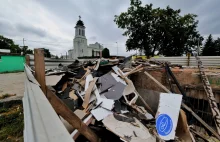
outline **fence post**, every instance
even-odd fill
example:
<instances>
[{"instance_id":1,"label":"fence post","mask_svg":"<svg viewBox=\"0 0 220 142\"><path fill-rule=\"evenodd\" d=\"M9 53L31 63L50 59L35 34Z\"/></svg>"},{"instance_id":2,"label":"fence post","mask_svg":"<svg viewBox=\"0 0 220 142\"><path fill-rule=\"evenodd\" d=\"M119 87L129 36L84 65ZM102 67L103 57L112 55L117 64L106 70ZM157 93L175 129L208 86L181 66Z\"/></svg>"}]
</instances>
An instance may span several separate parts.
<instances>
[{"instance_id":1,"label":"fence post","mask_svg":"<svg viewBox=\"0 0 220 142\"><path fill-rule=\"evenodd\" d=\"M29 66L30 66L30 57L31 56L27 55L25 57L26 64Z\"/></svg>"},{"instance_id":2,"label":"fence post","mask_svg":"<svg viewBox=\"0 0 220 142\"><path fill-rule=\"evenodd\" d=\"M188 52L187 55L187 66L191 65L190 64L190 59L191 53Z\"/></svg>"},{"instance_id":3,"label":"fence post","mask_svg":"<svg viewBox=\"0 0 220 142\"><path fill-rule=\"evenodd\" d=\"M38 81L41 86L41 88L45 95L46 93L46 89L45 74L45 69L44 54L44 50L42 49L34 49L34 57L35 73L35 77L37 81Z\"/></svg>"}]
</instances>

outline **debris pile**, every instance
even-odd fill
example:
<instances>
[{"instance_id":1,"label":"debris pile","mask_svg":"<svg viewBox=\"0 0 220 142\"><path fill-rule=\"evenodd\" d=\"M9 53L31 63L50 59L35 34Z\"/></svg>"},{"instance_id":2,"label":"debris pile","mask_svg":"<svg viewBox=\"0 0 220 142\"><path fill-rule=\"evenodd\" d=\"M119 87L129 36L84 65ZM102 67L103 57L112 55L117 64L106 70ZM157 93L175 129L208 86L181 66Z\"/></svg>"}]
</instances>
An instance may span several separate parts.
<instances>
[{"instance_id":1,"label":"debris pile","mask_svg":"<svg viewBox=\"0 0 220 142\"><path fill-rule=\"evenodd\" d=\"M46 71L46 84L49 88L52 91L87 125L104 141L116 141L139 142L151 142L172 140L177 141L202 141L207 141L207 137L214 135L213 139L220 138L213 134L205 135L198 133L194 127L188 125L185 110L191 110L184 103L184 95L172 93L168 90L164 93L160 93L160 97L157 112L154 112L137 91L133 83L129 78L129 75L143 70L145 66L154 67L161 67L165 65L169 68L170 62L146 61L138 59L131 62L130 67L128 64L129 59L125 59L126 63L120 64L118 59L111 60L103 59L99 59L94 61L81 63L77 61L66 67L61 65L56 69ZM66 121L61 116L60 118L75 141L86 141L85 137L84 137ZM145 71L146 76L142 77L149 77L156 81L156 80ZM163 85L158 82L159 87L166 89ZM137 100L140 100L142 105L137 105Z\"/></svg>"}]
</instances>

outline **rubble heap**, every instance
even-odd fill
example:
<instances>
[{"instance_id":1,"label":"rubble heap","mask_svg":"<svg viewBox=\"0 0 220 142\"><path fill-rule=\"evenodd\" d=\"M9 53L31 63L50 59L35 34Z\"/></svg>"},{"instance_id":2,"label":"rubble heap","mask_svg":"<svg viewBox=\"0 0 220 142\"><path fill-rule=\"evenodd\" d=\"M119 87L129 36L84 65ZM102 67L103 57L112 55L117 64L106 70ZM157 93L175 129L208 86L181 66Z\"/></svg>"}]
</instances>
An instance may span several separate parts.
<instances>
[{"instance_id":1,"label":"rubble heap","mask_svg":"<svg viewBox=\"0 0 220 142\"><path fill-rule=\"evenodd\" d=\"M197 132L194 125L188 126L187 119L184 110L189 111L188 106L184 106L184 93L180 94L174 94L167 89L167 93L161 93L160 96L157 112L154 112L138 92L129 77L132 74L153 68L164 68L164 66L169 68L175 66L182 67L179 65L172 65L167 62L144 60L138 59L134 61L130 62L131 57L124 59L125 63L119 63L119 60L115 59L100 59L89 62L81 63L77 61L67 67L60 64L58 68L46 71L46 84L51 91L65 103L68 107L73 112L87 125L93 130L102 141L108 142L117 141L140 142L151 142L171 140L178 141L208 141L210 138L218 141L218 134L209 133L209 136L206 131L208 128L208 133L213 130L207 126L203 134ZM75 141L86 141L86 139L64 119L61 116L60 118ZM142 105L136 105L137 100L140 100ZM155 79L146 72L146 76ZM159 87L166 88L158 82ZM183 111L181 108L182 105Z\"/></svg>"}]
</instances>

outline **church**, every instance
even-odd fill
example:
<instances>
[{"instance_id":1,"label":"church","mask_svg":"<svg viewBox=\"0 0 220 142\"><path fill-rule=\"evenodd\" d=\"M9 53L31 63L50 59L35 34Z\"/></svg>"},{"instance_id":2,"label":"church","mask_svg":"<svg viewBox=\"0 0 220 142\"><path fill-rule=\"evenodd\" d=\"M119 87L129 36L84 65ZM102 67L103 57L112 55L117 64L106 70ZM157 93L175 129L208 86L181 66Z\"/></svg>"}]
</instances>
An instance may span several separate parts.
<instances>
[{"instance_id":1,"label":"church","mask_svg":"<svg viewBox=\"0 0 220 142\"><path fill-rule=\"evenodd\" d=\"M72 49L68 51L69 59L77 59L78 57L93 56L100 56L101 51L103 50L103 46L100 43L96 42L97 43L87 45L87 39L85 35L85 28L86 28L80 16L79 15L79 19L76 24L75 29L75 36L73 40L73 49Z\"/></svg>"}]
</instances>

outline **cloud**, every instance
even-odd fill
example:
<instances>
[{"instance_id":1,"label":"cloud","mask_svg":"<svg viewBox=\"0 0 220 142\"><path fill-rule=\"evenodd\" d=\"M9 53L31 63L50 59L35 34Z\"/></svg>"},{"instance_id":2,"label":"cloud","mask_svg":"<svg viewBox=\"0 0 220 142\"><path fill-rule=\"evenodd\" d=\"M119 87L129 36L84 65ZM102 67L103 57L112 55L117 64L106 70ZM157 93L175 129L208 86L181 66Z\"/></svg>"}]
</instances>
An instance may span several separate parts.
<instances>
[{"instance_id":1,"label":"cloud","mask_svg":"<svg viewBox=\"0 0 220 142\"><path fill-rule=\"evenodd\" d=\"M13 25L8 21L4 19L0 19L0 35L7 35L14 36L17 34L13 31L15 31L15 29Z\"/></svg>"},{"instance_id":2,"label":"cloud","mask_svg":"<svg viewBox=\"0 0 220 142\"><path fill-rule=\"evenodd\" d=\"M96 36L92 36L87 39L90 41L96 41L97 39L97 37Z\"/></svg>"},{"instance_id":3,"label":"cloud","mask_svg":"<svg viewBox=\"0 0 220 142\"><path fill-rule=\"evenodd\" d=\"M86 27L86 36L88 40L88 44L96 42L96 41L102 44L106 47L110 49L110 53L116 55L117 53L117 46L116 41L118 44L118 55L129 55L135 53L135 51L130 52L126 52L125 44L127 37L122 36L123 30L117 28L117 26L114 22L114 15L119 15L121 12L126 11L130 3L130 0L101 0L82 0L78 1L72 0L29 0L13 1L10 0L1 2L0 9L0 33L7 37L14 39L16 43L22 45L22 39L25 38L25 42L31 49L41 47L49 48L53 53L58 55L63 54L69 49L73 48L73 41L75 30L75 25L80 14ZM159 7L164 8L169 5L175 9L181 9L181 14L193 13L198 15L197 20L199 20L198 29L202 35L214 34L215 36L220 35L220 27L219 29L220 22L219 18L220 10L218 7L220 4L220 0L214 0L210 1L204 0L197 1L185 0L168 0L164 1L158 0L142 0L143 5L153 3L154 7Z\"/></svg>"},{"instance_id":4,"label":"cloud","mask_svg":"<svg viewBox=\"0 0 220 142\"><path fill-rule=\"evenodd\" d=\"M17 30L23 33L31 34L32 36L32 34L36 35L40 37L45 37L46 35L46 31L40 28L38 28L34 26L28 25L24 25L20 23L16 25Z\"/></svg>"}]
</instances>

